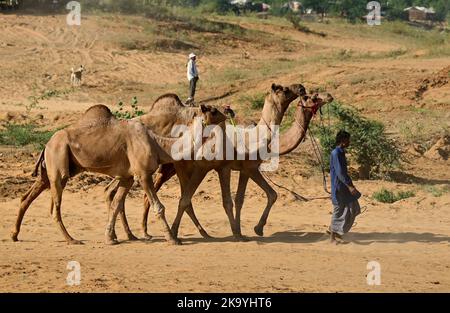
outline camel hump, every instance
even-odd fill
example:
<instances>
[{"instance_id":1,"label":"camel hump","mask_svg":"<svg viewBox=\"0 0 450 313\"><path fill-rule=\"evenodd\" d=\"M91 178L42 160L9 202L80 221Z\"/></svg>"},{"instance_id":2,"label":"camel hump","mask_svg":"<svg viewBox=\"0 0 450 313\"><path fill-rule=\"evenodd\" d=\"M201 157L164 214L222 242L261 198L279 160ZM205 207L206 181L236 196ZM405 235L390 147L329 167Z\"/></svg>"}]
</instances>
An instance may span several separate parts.
<instances>
[{"instance_id":1,"label":"camel hump","mask_svg":"<svg viewBox=\"0 0 450 313\"><path fill-rule=\"evenodd\" d=\"M101 104L90 107L88 110L86 110L82 118L85 119L91 120L92 119L110 119L114 116L113 115L111 111L107 106Z\"/></svg>"},{"instance_id":2,"label":"camel hump","mask_svg":"<svg viewBox=\"0 0 450 313\"><path fill-rule=\"evenodd\" d=\"M99 104L101 105L96 105L89 108L85 112L77 122L70 127L70 129L74 129L82 127L103 127L109 124L112 120L116 120L110 109L107 106Z\"/></svg>"},{"instance_id":3,"label":"camel hump","mask_svg":"<svg viewBox=\"0 0 450 313\"><path fill-rule=\"evenodd\" d=\"M162 95L156 99L151 108L152 109L157 109L161 108L164 109L171 106L180 107L185 107L185 106L177 95L173 93L169 93Z\"/></svg>"}]
</instances>

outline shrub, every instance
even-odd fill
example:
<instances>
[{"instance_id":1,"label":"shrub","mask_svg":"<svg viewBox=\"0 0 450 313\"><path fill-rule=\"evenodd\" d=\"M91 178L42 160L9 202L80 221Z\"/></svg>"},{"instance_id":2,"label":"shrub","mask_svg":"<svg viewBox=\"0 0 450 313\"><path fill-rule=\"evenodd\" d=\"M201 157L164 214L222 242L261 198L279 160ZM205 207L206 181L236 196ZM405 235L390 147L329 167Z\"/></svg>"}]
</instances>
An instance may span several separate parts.
<instances>
[{"instance_id":1,"label":"shrub","mask_svg":"<svg viewBox=\"0 0 450 313\"><path fill-rule=\"evenodd\" d=\"M393 203L403 199L409 198L415 196L415 193L411 191L401 191L397 193L392 192L387 190L383 187L380 191L376 192L373 194L373 198L378 201L384 203Z\"/></svg>"},{"instance_id":2,"label":"shrub","mask_svg":"<svg viewBox=\"0 0 450 313\"><path fill-rule=\"evenodd\" d=\"M121 100L117 105L118 105L118 110L112 112L115 117L119 119L124 119L128 120L136 117L144 115L143 111L139 109L137 97L133 97L132 100L131 104L132 110L130 111L124 109L124 104Z\"/></svg>"},{"instance_id":3,"label":"shrub","mask_svg":"<svg viewBox=\"0 0 450 313\"><path fill-rule=\"evenodd\" d=\"M325 158L329 165L329 157L331 152L335 146L335 135L339 129L343 129L347 131L351 134L351 144L348 150L359 166L359 176L363 179L368 179L371 175L378 175L400 165L401 155L400 151L396 143L387 136L384 125L382 123L364 118L356 110L344 106L338 102L334 102L327 106L329 117L335 119L334 125L322 125L318 127L318 133Z\"/></svg>"},{"instance_id":4,"label":"shrub","mask_svg":"<svg viewBox=\"0 0 450 313\"><path fill-rule=\"evenodd\" d=\"M42 149L54 134L54 131L41 131L37 130L37 126L33 124L17 125L19 124L7 124L6 129L0 132L0 144L5 145L24 146L32 144L36 149Z\"/></svg>"}]
</instances>

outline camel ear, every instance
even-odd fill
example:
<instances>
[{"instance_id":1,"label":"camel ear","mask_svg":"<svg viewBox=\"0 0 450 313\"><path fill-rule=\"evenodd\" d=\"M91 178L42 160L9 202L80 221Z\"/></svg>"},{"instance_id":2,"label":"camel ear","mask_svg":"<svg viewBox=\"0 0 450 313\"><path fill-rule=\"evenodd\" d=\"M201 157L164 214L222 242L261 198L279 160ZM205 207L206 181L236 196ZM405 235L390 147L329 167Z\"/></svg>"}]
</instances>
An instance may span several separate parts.
<instances>
[{"instance_id":1,"label":"camel ear","mask_svg":"<svg viewBox=\"0 0 450 313\"><path fill-rule=\"evenodd\" d=\"M204 104L200 105L200 110L201 108L202 113L204 113L208 112L209 109L204 105L202 105Z\"/></svg>"}]
</instances>

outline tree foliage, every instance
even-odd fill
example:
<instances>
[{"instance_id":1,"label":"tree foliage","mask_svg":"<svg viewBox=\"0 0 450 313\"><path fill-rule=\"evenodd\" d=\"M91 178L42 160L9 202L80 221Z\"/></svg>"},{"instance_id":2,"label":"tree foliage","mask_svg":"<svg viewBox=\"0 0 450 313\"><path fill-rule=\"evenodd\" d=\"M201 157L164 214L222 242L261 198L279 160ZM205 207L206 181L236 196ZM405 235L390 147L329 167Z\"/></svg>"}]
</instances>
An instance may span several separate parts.
<instances>
[{"instance_id":1,"label":"tree foliage","mask_svg":"<svg viewBox=\"0 0 450 313\"><path fill-rule=\"evenodd\" d=\"M200 8L205 12L210 12L223 13L235 11L229 0L78 0L86 9L96 8L108 11L119 11L129 13L143 12L150 7L152 8L165 9L173 7L179 7ZM312 9L321 15L330 14L346 17L349 21L355 21L359 18L367 14L366 6L368 1L354 0L302 0L303 7ZM436 12L436 19L440 21L445 21L448 15L450 8L450 0L377 0L381 3L382 11L387 18L392 19L406 18L405 8L413 5L418 6L433 7ZM22 7L46 9L56 9L53 0L21 0ZM255 4L263 2L271 5L273 13L287 12L279 9L289 0L254 0ZM64 10L68 1L59 1L59 9Z\"/></svg>"},{"instance_id":2,"label":"tree foliage","mask_svg":"<svg viewBox=\"0 0 450 313\"><path fill-rule=\"evenodd\" d=\"M328 108L330 116L334 119L333 125L323 125L317 128L321 144L326 160L328 160L331 153L335 146L335 136L338 130L344 129L351 134L351 145L348 149L353 158L358 164L360 168L360 175L363 178L369 178L370 174L375 175L381 174L395 167L400 165L401 153L396 143L386 134L384 125L379 122L365 118L356 111L337 102L333 102Z\"/></svg>"}]
</instances>

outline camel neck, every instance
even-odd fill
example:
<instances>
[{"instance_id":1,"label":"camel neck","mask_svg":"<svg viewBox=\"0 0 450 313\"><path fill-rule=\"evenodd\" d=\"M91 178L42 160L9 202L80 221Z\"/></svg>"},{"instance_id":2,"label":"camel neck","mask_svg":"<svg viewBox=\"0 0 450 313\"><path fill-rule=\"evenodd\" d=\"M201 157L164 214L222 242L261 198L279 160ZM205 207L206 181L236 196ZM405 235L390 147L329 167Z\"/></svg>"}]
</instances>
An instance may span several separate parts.
<instances>
[{"instance_id":1,"label":"camel neck","mask_svg":"<svg viewBox=\"0 0 450 313\"><path fill-rule=\"evenodd\" d=\"M284 155L289 153L296 149L304 139L311 120L313 116L312 112L306 109L299 105L296 110L295 115L294 121L292 125L285 133L280 136L279 149L279 155Z\"/></svg>"}]
</instances>

